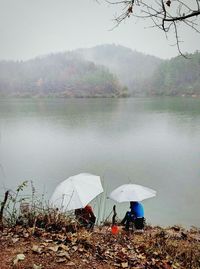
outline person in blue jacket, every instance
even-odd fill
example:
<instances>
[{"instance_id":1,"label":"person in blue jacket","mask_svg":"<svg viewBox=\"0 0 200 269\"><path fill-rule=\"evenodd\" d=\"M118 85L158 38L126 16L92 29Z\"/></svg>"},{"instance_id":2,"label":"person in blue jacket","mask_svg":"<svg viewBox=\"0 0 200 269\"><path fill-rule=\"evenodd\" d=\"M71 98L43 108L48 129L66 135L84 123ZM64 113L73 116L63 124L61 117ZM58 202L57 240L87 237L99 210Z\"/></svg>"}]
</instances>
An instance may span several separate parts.
<instances>
[{"instance_id":1,"label":"person in blue jacket","mask_svg":"<svg viewBox=\"0 0 200 269\"><path fill-rule=\"evenodd\" d=\"M139 202L135 201L131 201L130 204L130 208L131 210L126 212L126 214L124 218L121 223L123 225L125 225L125 229L129 231L130 223L133 222L136 229L143 229L144 227L144 210L143 205Z\"/></svg>"}]
</instances>

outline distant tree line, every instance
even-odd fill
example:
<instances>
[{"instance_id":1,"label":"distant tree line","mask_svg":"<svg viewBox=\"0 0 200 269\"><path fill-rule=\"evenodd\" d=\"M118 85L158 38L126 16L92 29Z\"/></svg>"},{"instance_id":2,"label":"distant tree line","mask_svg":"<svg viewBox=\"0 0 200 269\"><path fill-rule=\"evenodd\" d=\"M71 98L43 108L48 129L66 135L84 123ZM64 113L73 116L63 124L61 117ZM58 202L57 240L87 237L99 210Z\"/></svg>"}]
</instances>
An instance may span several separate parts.
<instances>
[{"instance_id":1,"label":"distant tree line","mask_svg":"<svg viewBox=\"0 0 200 269\"><path fill-rule=\"evenodd\" d=\"M153 56L143 54L121 46L111 45L103 45L88 49L80 49L73 52L61 53L53 54L27 61L0 61L0 96L18 96L22 97L35 96L76 97L119 97L136 96L167 95L196 95L200 96L200 51L193 54L187 54L187 59L180 56L167 60L162 60Z\"/></svg>"},{"instance_id":2,"label":"distant tree line","mask_svg":"<svg viewBox=\"0 0 200 269\"><path fill-rule=\"evenodd\" d=\"M159 67L155 72L150 83L150 87L147 91L148 94L163 95L196 95L200 96L200 54L198 51L193 54L187 54L187 59L180 56L165 61L161 63Z\"/></svg>"},{"instance_id":3,"label":"distant tree line","mask_svg":"<svg viewBox=\"0 0 200 269\"><path fill-rule=\"evenodd\" d=\"M59 53L23 62L3 61L0 62L0 96L46 96L69 97L100 97L104 96L107 97L124 96L127 94L127 90L121 86L117 77L110 72L107 67L98 66L93 63L80 58L79 56L74 53Z\"/></svg>"},{"instance_id":4,"label":"distant tree line","mask_svg":"<svg viewBox=\"0 0 200 269\"><path fill-rule=\"evenodd\" d=\"M169 60L162 60L154 56L146 55L122 46L112 44L114 45L104 45L98 46L88 49L83 49L76 51L79 53L85 58L98 64L106 65L112 73L116 74L119 79L123 84L128 86L129 91L129 95L133 96L166 95L200 95L200 54L198 51L193 54L186 54L186 58L178 56Z\"/></svg>"}]
</instances>

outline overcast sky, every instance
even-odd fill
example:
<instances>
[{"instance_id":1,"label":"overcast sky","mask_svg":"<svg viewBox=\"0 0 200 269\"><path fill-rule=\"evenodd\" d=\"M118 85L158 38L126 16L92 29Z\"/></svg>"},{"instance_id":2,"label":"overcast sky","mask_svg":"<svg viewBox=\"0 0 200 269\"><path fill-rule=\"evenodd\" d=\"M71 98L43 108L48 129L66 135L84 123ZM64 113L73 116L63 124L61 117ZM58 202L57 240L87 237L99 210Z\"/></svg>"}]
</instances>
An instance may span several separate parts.
<instances>
[{"instance_id":1,"label":"overcast sky","mask_svg":"<svg viewBox=\"0 0 200 269\"><path fill-rule=\"evenodd\" d=\"M65 51L83 47L90 47L105 43L113 43L123 45L138 51L164 58L174 57L178 54L176 47L172 46L174 40L167 40L163 32L155 29L144 29L148 26L147 22L141 21L136 21L131 18L110 32L110 30L113 26L113 19L115 12L114 6L110 7L106 4L99 4L94 0L0 0L0 59L14 59L16 60L27 59L53 52ZM192 52L200 48L200 34L195 33L191 29L187 30L182 30L182 38L184 42L182 45L183 51Z\"/></svg>"}]
</instances>

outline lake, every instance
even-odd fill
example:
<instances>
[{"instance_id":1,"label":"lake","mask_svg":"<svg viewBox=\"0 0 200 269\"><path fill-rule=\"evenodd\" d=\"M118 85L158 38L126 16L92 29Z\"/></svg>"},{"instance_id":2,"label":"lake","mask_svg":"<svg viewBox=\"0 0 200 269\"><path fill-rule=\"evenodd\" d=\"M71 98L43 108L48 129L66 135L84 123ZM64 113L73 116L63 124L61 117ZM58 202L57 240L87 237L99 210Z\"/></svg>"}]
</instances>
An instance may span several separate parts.
<instances>
[{"instance_id":1,"label":"lake","mask_svg":"<svg viewBox=\"0 0 200 269\"><path fill-rule=\"evenodd\" d=\"M107 195L111 190L120 185L129 182L143 185L157 190L157 196L144 201L145 215L148 223L166 226L176 224L181 224L187 227L194 225L200 227L200 216L199 212L200 196L200 99L175 97L167 98L91 99L0 99L0 179L1 195L6 188L15 189L23 180L32 180L38 193L43 193L49 198L55 186L61 181L72 175L82 172L88 172L100 175ZM103 214L104 218L108 216L114 203L108 199L104 200L102 195L93 204L97 213L100 201L102 202ZM118 216L122 217L129 205L125 204L117 204Z\"/></svg>"}]
</instances>

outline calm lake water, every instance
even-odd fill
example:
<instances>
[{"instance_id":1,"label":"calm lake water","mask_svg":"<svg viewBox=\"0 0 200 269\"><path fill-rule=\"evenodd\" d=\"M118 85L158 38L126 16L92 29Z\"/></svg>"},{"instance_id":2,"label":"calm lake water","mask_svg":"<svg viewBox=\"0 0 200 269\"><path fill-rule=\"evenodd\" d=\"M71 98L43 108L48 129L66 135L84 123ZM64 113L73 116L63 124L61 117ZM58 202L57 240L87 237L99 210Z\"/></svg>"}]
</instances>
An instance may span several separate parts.
<instances>
[{"instance_id":1,"label":"calm lake water","mask_svg":"<svg viewBox=\"0 0 200 269\"><path fill-rule=\"evenodd\" d=\"M0 179L1 195L6 188L16 189L17 184L25 180L33 180L35 186L38 193L45 193L46 197L50 197L55 186L61 181L72 175L82 172L90 172L101 176L105 188L107 192L122 184L131 182L144 185L157 190L158 194L156 198L149 199L144 201L146 219L148 223L163 225L181 224L187 227L193 225L200 227L200 216L199 212L200 196L200 100L187 98L133 98L129 99L0 99ZM117 204L118 217L122 217L129 204ZM104 217L108 216L114 203L107 199ZM103 195L94 202L95 211L98 211L100 201L104 209Z\"/></svg>"}]
</instances>

